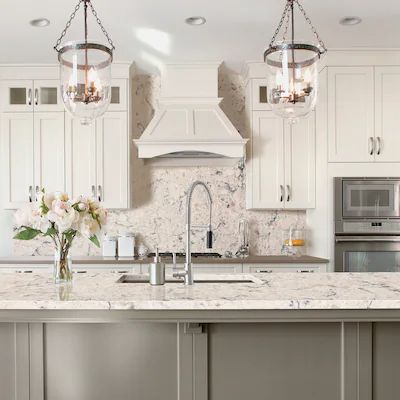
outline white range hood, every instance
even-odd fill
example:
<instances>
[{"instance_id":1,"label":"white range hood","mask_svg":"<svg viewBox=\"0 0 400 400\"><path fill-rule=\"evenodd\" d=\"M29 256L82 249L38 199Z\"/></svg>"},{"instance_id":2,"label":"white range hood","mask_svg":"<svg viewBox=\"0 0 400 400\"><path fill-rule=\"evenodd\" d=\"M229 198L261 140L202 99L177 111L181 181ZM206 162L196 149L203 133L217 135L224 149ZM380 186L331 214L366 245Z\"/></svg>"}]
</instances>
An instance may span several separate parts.
<instances>
[{"instance_id":1,"label":"white range hood","mask_svg":"<svg viewBox=\"0 0 400 400\"><path fill-rule=\"evenodd\" d=\"M202 158L201 164L207 164L212 159L240 159L245 157L245 146L248 139L243 139L239 133L221 109L219 105L222 99L218 97L218 71L220 63L194 63L189 64L167 64L161 74L161 96L158 107L153 118L143 133L140 139L135 140L138 150L139 158L152 159L194 159L198 162Z\"/></svg>"}]
</instances>

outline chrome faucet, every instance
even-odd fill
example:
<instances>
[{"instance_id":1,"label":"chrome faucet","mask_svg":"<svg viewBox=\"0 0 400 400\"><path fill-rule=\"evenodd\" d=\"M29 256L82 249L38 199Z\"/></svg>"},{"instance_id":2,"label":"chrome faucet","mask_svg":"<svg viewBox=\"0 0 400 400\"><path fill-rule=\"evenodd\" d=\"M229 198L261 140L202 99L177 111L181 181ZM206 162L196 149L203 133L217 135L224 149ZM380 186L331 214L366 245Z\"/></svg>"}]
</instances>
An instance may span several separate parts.
<instances>
[{"instance_id":1,"label":"chrome faucet","mask_svg":"<svg viewBox=\"0 0 400 400\"><path fill-rule=\"evenodd\" d=\"M212 246L212 232L211 228L212 208L212 199L211 194L209 189L205 183L201 181L195 181L190 187L187 195L186 210L186 260L184 270L174 273L174 277L183 277L185 285L193 285L194 281L191 260L191 231L193 228L200 229L205 229L207 233L206 236L206 247L211 250ZM194 190L197 186L202 186L205 190L208 198L209 210L209 224L205 226L191 226L191 217L192 197Z\"/></svg>"}]
</instances>

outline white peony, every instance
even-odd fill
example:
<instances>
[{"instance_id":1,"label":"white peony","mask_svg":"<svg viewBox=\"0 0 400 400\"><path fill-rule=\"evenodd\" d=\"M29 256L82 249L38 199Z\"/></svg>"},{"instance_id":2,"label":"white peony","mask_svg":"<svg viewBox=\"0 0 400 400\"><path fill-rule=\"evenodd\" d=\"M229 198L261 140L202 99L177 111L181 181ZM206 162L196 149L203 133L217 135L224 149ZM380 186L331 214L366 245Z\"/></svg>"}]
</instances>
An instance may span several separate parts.
<instances>
[{"instance_id":1,"label":"white peony","mask_svg":"<svg viewBox=\"0 0 400 400\"><path fill-rule=\"evenodd\" d=\"M29 217L31 213L31 207L27 206L22 209L17 210L14 216L15 222L18 228L19 227L25 226L29 226L30 222Z\"/></svg>"},{"instance_id":2,"label":"white peony","mask_svg":"<svg viewBox=\"0 0 400 400\"><path fill-rule=\"evenodd\" d=\"M67 202L58 199L52 202L52 206L50 210L47 215L48 219L56 224L58 230L62 233L70 230L79 219L79 214L72 206L72 205Z\"/></svg>"},{"instance_id":3,"label":"white peony","mask_svg":"<svg viewBox=\"0 0 400 400\"><path fill-rule=\"evenodd\" d=\"M92 218L91 214L86 214L81 218L79 226L79 232L84 236L88 238L92 237L94 235L99 232L100 228L98 222Z\"/></svg>"},{"instance_id":4,"label":"white peony","mask_svg":"<svg viewBox=\"0 0 400 400\"><path fill-rule=\"evenodd\" d=\"M51 209L53 201L55 200L55 194L53 193L44 193L42 197L42 200L44 204L45 204L48 209Z\"/></svg>"}]
</instances>

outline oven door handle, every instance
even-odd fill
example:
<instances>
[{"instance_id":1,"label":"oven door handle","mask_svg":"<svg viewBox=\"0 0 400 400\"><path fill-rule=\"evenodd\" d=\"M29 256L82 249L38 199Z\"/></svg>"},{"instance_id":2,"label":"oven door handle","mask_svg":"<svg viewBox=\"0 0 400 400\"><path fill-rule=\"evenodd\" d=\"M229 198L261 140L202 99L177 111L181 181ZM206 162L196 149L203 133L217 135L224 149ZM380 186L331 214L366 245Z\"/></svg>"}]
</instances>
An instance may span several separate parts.
<instances>
[{"instance_id":1,"label":"oven door handle","mask_svg":"<svg viewBox=\"0 0 400 400\"><path fill-rule=\"evenodd\" d=\"M339 237L335 238L336 243L344 243L349 242L353 243L362 242L367 242L371 243L375 242L379 243L390 242L400 242L400 236L385 236L383 237Z\"/></svg>"}]
</instances>

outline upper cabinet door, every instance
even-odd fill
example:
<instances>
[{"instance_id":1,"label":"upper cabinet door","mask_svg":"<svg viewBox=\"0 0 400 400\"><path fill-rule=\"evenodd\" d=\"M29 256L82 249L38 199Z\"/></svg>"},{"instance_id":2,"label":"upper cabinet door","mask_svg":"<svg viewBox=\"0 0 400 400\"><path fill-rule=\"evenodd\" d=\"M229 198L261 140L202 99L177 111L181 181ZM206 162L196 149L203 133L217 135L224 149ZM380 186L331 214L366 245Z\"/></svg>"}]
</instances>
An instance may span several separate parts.
<instances>
[{"instance_id":1,"label":"upper cabinet door","mask_svg":"<svg viewBox=\"0 0 400 400\"><path fill-rule=\"evenodd\" d=\"M252 190L251 197L251 203L247 207L255 209L277 209L284 208L284 196L285 192L284 171L284 143L283 120L269 111L253 112L253 127L251 144L252 148L252 156L249 163L249 168L251 168L251 181L248 190Z\"/></svg>"},{"instance_id":2,"label":"upper cabinet door","mask_svg":"<svg viewBox=\"0 0 400 400\"><path fill-rule=\"evenodd\" d=\"M400 147L400 98L399 94L400 88L400 67L376 67L375 72L375 160L386 162L400 162L400 157L399 149Z\"/></svg>"},{"instance_id":3,"label":"upper cabinet door","mask_svg":"<svg viewBox=\"0 0 400 400\"><path fill-rule=\"evenodd\" d=\"M66 129L65 133L66 137L66 175L67 191L72 198L82 195L96 198L96 124L94 121L91 125L85 126L81 124L79 119L74 119L70 116L66 114Z\"/></svg>"},{"instance_id":4,"label":"upper cabinet door","mask_svg":"<svg viewBox=\"0 0 400 400\"><path fill-rule=\"evenodd\" d=\"M2 148L3 187L1 191L4 208L12 209L19 208L29 202L34 201L34 178L33 174L34 166L34 150L33 113L3 113L1 126Z\"/></svg>"},{"instance_id":5,"label":"upper cabinet door","mask_svg":"<svg viewBox=\"0 0 400 400\"><path fill-rule=\"evenodd\" d=\"M112 83L111 90L111 101L109 106L108 111L126 111L128 108L128 79L113 79L111 85Z\"/></svg>"},{"instance_id":6,"label":"upper cabinet door","mask_svg":"<svg viewBox=\"0 0 400 400\"><path fill-rule=\"evenodd\" d=\"M97 196L99 201L107 208L129 208L129 179L128 181L129 173L129 142L128 135L127 116L126 112L108 112L96 121L97 141Z\"/></svg>"},{"instance_id":7,"label":"upper cabinet door","mask_svg":"<svg viewBox=\"0 0 400 400\"><path fill-rule=\"evenodd\" d=\"M58 111L63 111L64 107L62 101L60 91L60 80L35 80L34 83L33 98L34 110L43 112Z\"/></svg>"},{"instance_id":8,"label":"upper cabinet door","mask_svg":"<svg viewBox=\"0 0 400 400\"><path fill-rule=\"evenodd\" d=\"M312 112L308 117L299 119L297 123L293 124L285 123L285 208L290 209L307 209L315 207L315 164L316 160L315 155L315 112Z\"/></svg>"},{"instance_id":9,"label":"upper cabinet door","mask_svg":"<svg viewBox=\"0 0 400 400\"><path fill-rule=\"evenodd\" d=\"M2 112L29 112L33 111L34 100L33 81L31 80L5 80L0 82L0 106Z\"/></svg>"},{"instance_id":10,"label":"upper cabinet door","mask_svg":"<svg viewBox=\"0 0 400 400\"><path fill-rule=\"evenodd\" d=\"M49 112L45 113L39 112L34 115L34 131L35 163L35 191L37 197L40 193L43 188L46 192L65 191L65 151L64 124L65 112Z\"/></svg>"},{"instance_id":11,"label":"upper cabinet door","mask_svg":"<svg viewBox=\"0 0 400 400\"><path fill-rule=\"evenodd\" d=\"M373 67L328 67L328 124L329 158L329 162L365 162L374 160L374 71Z\"/></svg>"},{"instance_id":12,"label":"upper cabinet door","mask_svg":"<svg viewBox=\"0 0 400 400\"><path fill-rule=\"evenodd\" d=\"M256 78L258 79L252 79L251 83L252 87L251 86L252 94L251 93L252 101L252 110L257 110L261 111L266 110L270 110L271 108L268 101L268 94L267 79L262 79Z\"/></svg>"}]
</instances>

